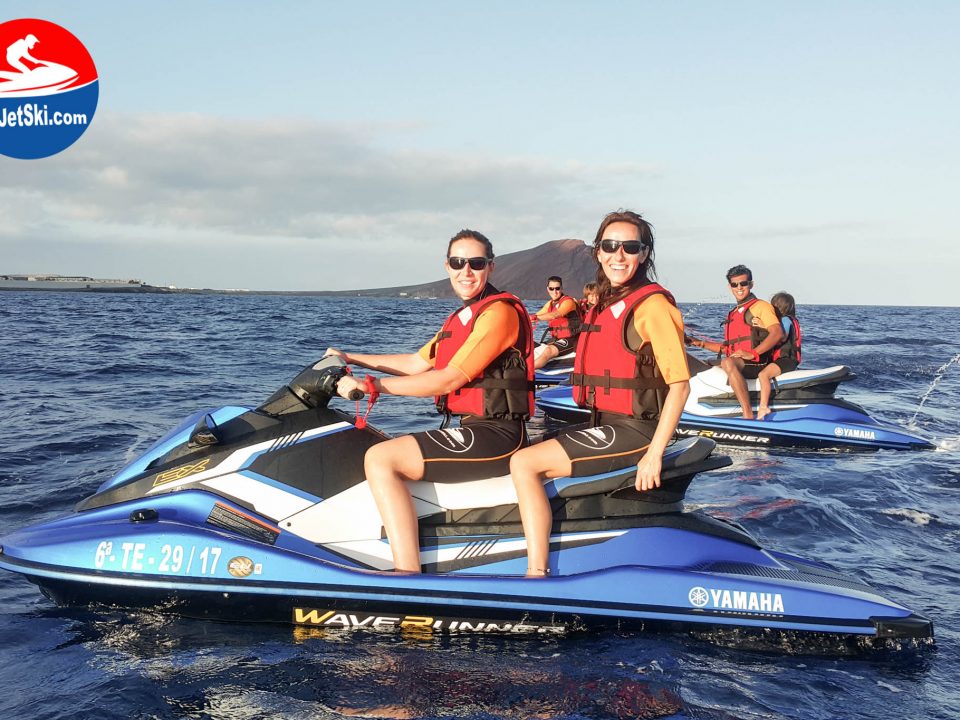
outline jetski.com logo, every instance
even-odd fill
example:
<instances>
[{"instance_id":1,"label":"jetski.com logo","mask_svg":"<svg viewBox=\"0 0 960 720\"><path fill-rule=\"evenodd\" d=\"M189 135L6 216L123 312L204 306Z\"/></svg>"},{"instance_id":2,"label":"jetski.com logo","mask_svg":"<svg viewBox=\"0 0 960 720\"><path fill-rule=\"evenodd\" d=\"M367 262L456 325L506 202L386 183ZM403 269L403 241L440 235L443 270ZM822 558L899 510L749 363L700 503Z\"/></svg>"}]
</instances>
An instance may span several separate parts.
<instances>
[{"instance_id":1,"label":"jetski.com logo","mask_svg":"<svg viewBox=\"0 0 960 720\"><path fill-rule=\"evenodd\" d=\"M98 103L99 85L97 71L90 55L79 39L58 25L41 19L19 19L0 23L0 154L19 159L38 159L56 154L73 144L90 125Z\"/></svg>"},{"instance_id":2,"label":"jetski.com logo","mask_svg":"<svg viewBox=\"0 0 960 720\"><path fill-rule=\"evenodd\" d=\"M690 589L688 596L689 603L697 608L728 610L762 613L785 614L782 595L778 593L732 590L723 590L698 586Z\"/></svg>"}]
</instances>

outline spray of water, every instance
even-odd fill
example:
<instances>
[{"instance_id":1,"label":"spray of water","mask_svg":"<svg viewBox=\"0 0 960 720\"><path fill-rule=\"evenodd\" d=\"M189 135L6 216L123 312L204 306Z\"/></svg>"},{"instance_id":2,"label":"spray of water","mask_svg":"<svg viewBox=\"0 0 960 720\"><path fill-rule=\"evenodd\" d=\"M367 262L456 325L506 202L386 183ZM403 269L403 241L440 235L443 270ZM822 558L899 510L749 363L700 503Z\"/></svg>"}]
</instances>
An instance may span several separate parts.
<instances>
[{"instance_id":1,"label":"spray of water","mask_svg":"<svg viewBox=\"0 0 960 720\"><path fill-rule=\"evenodd\" d=\"M921 398L916 411L907 426L915 429L917 418L929 396L933 393L940 381L951 365L960 365L960 355L959 353L935 371L935 376L931 383Z\"/></svg>"}]
</instances>

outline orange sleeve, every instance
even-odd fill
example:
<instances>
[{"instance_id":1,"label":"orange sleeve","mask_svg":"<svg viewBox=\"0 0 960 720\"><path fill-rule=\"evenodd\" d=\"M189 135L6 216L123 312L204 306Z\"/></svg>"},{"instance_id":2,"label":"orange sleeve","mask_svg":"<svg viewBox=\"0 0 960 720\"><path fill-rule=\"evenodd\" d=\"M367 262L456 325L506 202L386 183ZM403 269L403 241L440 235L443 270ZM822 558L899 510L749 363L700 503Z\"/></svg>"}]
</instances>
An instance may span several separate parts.
<instances>
[{"instance_id":1,"label":"orange sleeve","mask_svg":"<svg viewBox=\"0 0 960 720\"><path fill-rule=\"evenodd\" d=\"M433 366L435 365L436 346L438 341L439 331L438 331L431 340L418 350L418 355Z\"/></svg>"},{"instance_id":2,"label":"orange sleeve","mask_svg":"<svg viewBox=\"0 0 960 720\"><path fill-rule=\"evenodd\" d=\"M520 329L520 319L518 314L508 302L494 302L481 312L475 321L473 329L463 345L452 358L449 364L461 371L468 382L481 376L486 367L502 353L517 341Z\"/></svg>"},{"instance_id":3,"label":"orange sleeve","mask_svg":"<svg viewBox=\"0 0 960 720\"><path fill-rule=\"evenodd\" d=\"M567 315L577 310L578 306L577 302L573 299L567 296L561 303L558 309L562 316Z\"/></svg>"},{"instance_id":4,"label":"orange sleeve","mask_svg":"<svg viewBox=\"0 0 960 720\"><path fill-rule=\"evenodd\" d=\"M643 302L635 313L633 320L635 328L640 337L651 343L656 362L662 376L667 384L689 380L690 376L683 339L684 335L684 326L681 312L662 295L653 295Z\"/></svg>"},{"instance_id":5,"label":"orange sleeve","mask_svg":"<svg viewBox=\"0 0 960 720\"><path fill-rule=\"evenodd\" d=\"M760 322L761 327L768 328L773 325L779 325L780 321L773 306L769 303L763 300L759 300L750 307L751 314Z\"/></svg>"}]
</instances>

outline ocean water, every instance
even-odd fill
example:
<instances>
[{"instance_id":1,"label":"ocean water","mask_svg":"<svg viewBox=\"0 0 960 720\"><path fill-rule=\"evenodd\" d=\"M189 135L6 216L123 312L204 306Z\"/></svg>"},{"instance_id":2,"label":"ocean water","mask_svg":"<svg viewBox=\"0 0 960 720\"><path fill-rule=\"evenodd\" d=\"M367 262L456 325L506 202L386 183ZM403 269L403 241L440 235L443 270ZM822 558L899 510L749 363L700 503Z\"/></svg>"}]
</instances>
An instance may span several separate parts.
<instances>
[{"instance_id":1,"label":"ocean water","mask_svg":"<svg viewBox=\"0 0 960 720\"><path fill-rule=\"evenodd\" d=\"M819 559L851 572L935 622L936 645L852 656L831 654L786 641L777 649L748 647L734 637L602 632L543 638L455 636L422 637L366 631L321 632L278 625L220 623L97 608L57 608L19 575L0 573L0 718L608 718L960 718L960 454L960 310L943 308L801 306L807 367L849 364L859 376L842 394L881 419L909 427L937 443L936 451L856 453L729 450L733 466L697 478L687 495L689 504L740 522L768 546ZM65 513L177 422L197 409L228 404L256 404L331 346L375 352L413 351L437 329L452 302L263 296L70 294L0 292L0 533ZM391 434L433 427L438 422L429 401L385 397L370 419ZM726 311L721 305L684 306L690 325L709 335ZM532 431L543 430L542 418L533 419Z\"/></svg>"}]
</instances>

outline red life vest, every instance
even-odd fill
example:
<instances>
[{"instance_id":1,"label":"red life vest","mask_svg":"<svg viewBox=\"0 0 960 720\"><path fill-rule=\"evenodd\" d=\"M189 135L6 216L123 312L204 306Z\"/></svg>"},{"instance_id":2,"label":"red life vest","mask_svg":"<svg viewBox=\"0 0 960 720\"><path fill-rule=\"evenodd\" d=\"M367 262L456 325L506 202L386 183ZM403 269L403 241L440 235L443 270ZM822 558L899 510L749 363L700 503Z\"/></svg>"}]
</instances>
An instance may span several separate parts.
<instances>
[{"instance_id":1,"label":"red life vest","mask_svg":"<svg viewBox=\"0 0 960 720\"><path fill-rule=\"evenodd\" d=\"M801 361L801 356L802 334L798 320L792 316L788 316L791 323L790 331L786 335L785 340L773 350L772 355L773 360L782 358L795 359L798 365Z\"/></svg>"},{"instance_id":2,"label":"red life vest","mask_svg":"<svg viewBox=\"0 0 960 720\"><path fill-rule=\"evenodd\" d=\"M563 294L559 299L549 301L549 312L557 312L560 306L564 300L569 299L573 301L576 307L575 309L566 315L555 317L548 322L548 327L554 339L563 339L573 337L579 333L582 320L579 309L579 304L575 299Z\"/></svg>"},{"instance_id":3,"label":"red life vest","mask_svg":"<svg viewBox=\"0 0 960 720\"><path fill-rule=\"evenodd\" d=\"M749 308L757 302L758 298L751 295L748 299L731 310L723 324L725 339L722 345L722 350L727 357L739 350L751 352L770 334L765 328L757 327L752 325L753 315ZM759 358L759 362L767 363L772 359L769 351Z\"/></svg>"},{"instance_id":4,"label":"red life vest","mask_svg":"<svg viewBox=\"0 0 960 720\"><path fill-rule=\"evenodd\" d=\"M631 349L628 339L628 332L632 332L632 316L639 305L653 294L663 294L670 303L677 306L673 296L658 283L649 283L631 292L628 296L599 312L596 305L589 311L581 330L571 382L574 387L574 398L578 405L604 412L616 413L646 420L654 420L659 417L668 389L656 363L651 344L641 337L639 349Z\"/></svg>"},{"instance_id":5,"label":"red life vest","mask_svg":"<svg viewBox=\"0 0 960 720\"><path fill-rule=\"evenodd\" d=\"M452 393L435 397L438 411L445 414L470 415L488 418L525 420L534 414L535 407L533 342L529 315L519 299L510 293L497 291L452 313L444 323L435 347L435 369L440 370L446 367L473 330L476 320L485 308L495 302L509 302L519 315L519 331L517 341L486 367L481 377L471 381Z\"/></svg>"}]
</instances>

